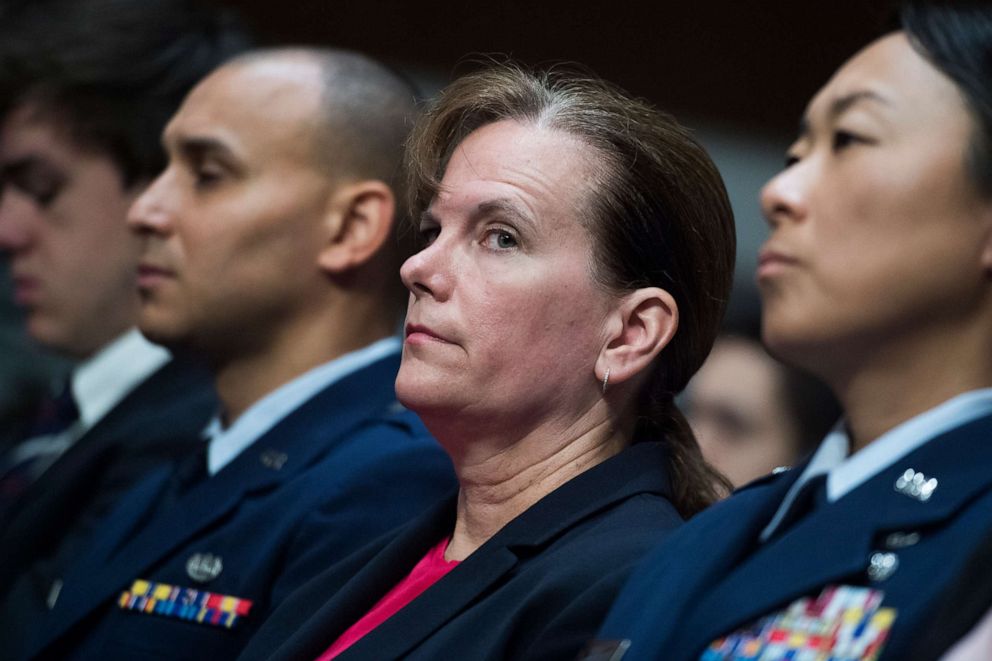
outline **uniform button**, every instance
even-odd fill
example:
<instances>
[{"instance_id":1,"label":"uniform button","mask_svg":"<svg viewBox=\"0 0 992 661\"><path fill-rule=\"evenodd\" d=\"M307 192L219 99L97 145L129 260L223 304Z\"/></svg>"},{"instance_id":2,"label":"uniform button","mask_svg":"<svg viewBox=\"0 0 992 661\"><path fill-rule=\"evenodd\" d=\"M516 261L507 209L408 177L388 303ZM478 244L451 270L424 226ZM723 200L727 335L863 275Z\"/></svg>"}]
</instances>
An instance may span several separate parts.
<instances>
[{"instance_id":1,"label":"uniform button","mask_svg":"<svg viewBox=\"0 0 992 661\"><path fill-rule=\"evenodd\" d=\"M879 582L886 580L895 572L899 564L899 560L896 554L889 552L876 552L871 555L867 572L868 576L872 581Z\"/></svg>"}]
</instances>

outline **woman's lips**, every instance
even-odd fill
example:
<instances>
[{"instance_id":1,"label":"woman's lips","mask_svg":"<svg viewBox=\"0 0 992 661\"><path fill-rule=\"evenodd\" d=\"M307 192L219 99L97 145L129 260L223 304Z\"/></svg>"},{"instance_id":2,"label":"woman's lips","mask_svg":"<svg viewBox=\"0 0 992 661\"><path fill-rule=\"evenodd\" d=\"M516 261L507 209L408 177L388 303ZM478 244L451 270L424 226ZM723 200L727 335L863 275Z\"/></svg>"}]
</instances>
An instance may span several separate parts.
<instances>
[{"instance_id":1,"label":"woman's lips","mask_svg":"<svg viewBox=\"0 0 992 661\"><path fill-rule=\"evenodd\" d=\"M764 248L759 254L756 277L759 281L765 279L773 277L797 265L799 262L796 258L778 249L772 248Z\"/></svg>"},{"instance_id":2,"label":"woman's lips","mask_svg":"<svg viewBox=\"0 0 992 661\"><path fill-rule=\"evenodd\" d=\"M407 324L405 328L405 338L408 343L413 344L421 344L429 342L437 342L451 344L449 340L427 327L419 324Z\"/></svg>"}]
</instances>

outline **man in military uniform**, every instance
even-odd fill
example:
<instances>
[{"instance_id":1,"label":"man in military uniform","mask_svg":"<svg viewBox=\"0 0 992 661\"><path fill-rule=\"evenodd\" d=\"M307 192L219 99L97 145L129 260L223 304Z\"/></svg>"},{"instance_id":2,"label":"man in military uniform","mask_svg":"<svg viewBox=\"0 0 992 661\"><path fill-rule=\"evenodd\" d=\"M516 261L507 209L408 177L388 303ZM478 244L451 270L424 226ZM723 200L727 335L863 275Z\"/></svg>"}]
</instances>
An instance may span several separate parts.
<instances>
[{"instance_id":1,"label":"man in military uniform","mask_svg":"<svg viewBox=\"0 0 992 661\"><path fill-rule=\"evenodd\" d=\"M52 611L24 652L44 658L232 658L288 591L349 551L402 522L455 486L448 461L414 416L396 404L393 387L401 343L394 335L406 298L397 274L402 252L393 236L398 204L395 192L403 141L415 106L411 90L389 70L361 55L350 52L291 49L250 53L220 68L193 90L163 133L170 164L134 204L128 222L144 246L137 273L141 298L140 329L152 340L202 357L209 364L222 404L221 414L209 425L205 456L192 456L174 471L149 478L127 495L65 577ZM306 552L319 541L320 557Z\"/></svg>"}]
</instances>

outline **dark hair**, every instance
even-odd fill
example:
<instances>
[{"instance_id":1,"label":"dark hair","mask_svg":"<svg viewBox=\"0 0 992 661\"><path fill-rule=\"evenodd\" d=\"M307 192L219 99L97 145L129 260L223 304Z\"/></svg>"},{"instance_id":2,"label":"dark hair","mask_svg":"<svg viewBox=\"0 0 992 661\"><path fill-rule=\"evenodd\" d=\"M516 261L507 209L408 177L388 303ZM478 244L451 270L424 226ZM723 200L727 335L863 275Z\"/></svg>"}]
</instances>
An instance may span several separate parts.
<instances>
[{"instance_id":1,"label":"dark hair","mask_svg":"<svg viewBox=\"0 0 992 661\"><path fill-rule=\"evenodd\" d=\"M702 147L671 116L605 82L559 69L532 73L505 63L462 77L446 88L412 133L408 150L412 212L422 212L437 193L444 170L456 146L474 130L496 121L511 119L568 133L596 151L600 168L585 223L594 238L595 277L603 286L617 293L657 285L672 294L679 308L679 329L653 368L636 404L638 423L635 439L662 435L670 447L675 503L684 516L692 515L715 500L723 479L705 463L689 426L673 399L703 362L715 338L728 298L734 268L735 234L732 212L720 174Z\"/></svg>"},{"instance_id":2,"label":"dark hair","mask_svg":"<svg viewBox=\"0 0 992 661\"><path fill-rule=\"evenodd\" d=\"M0 70L6 74L2 86L8 97L7 110L25 106L63 129L80 146L107 154L121 170L125 186L155 176L166 164L160 144L160 133L193 85L218 65L245 48L250 41L231 12L209 9L190 0L35 0L4 12L0 41Z\"/></svg>"},{"instance_id":3,"label":"dark hair","mask_svg":"<svg viewBox=\"0 0 992 661\"><path fill-rule=\"evenodd\" d=\"M899 13L900 26L916 50L956 84L973 115L977 130L969 149L967 164L969 170L982 194L992 197L992 6L987 1L965 0L910 0L903 4Z\"/></svg>"}]
</instances>

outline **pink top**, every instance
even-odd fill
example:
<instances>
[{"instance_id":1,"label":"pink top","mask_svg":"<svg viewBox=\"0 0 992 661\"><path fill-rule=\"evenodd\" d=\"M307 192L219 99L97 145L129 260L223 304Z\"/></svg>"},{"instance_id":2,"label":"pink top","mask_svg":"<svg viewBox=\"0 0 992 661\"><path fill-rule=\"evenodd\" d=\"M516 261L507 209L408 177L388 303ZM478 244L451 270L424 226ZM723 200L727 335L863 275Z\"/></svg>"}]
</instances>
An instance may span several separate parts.
<instances>
[{"instance_id":1,"label":"pink top","mask_svg":"<svg viewBox=\"0 0 992 661\"><path fill-rule=\"evenodd\" d=\"M316 661L329 661L337 656L404 607L460 563L459 561L445 561L444 554L451 538L445 538L425 555L405 578L393 588L361 618L341 635Z\"/></svg>"}]
</instances>

